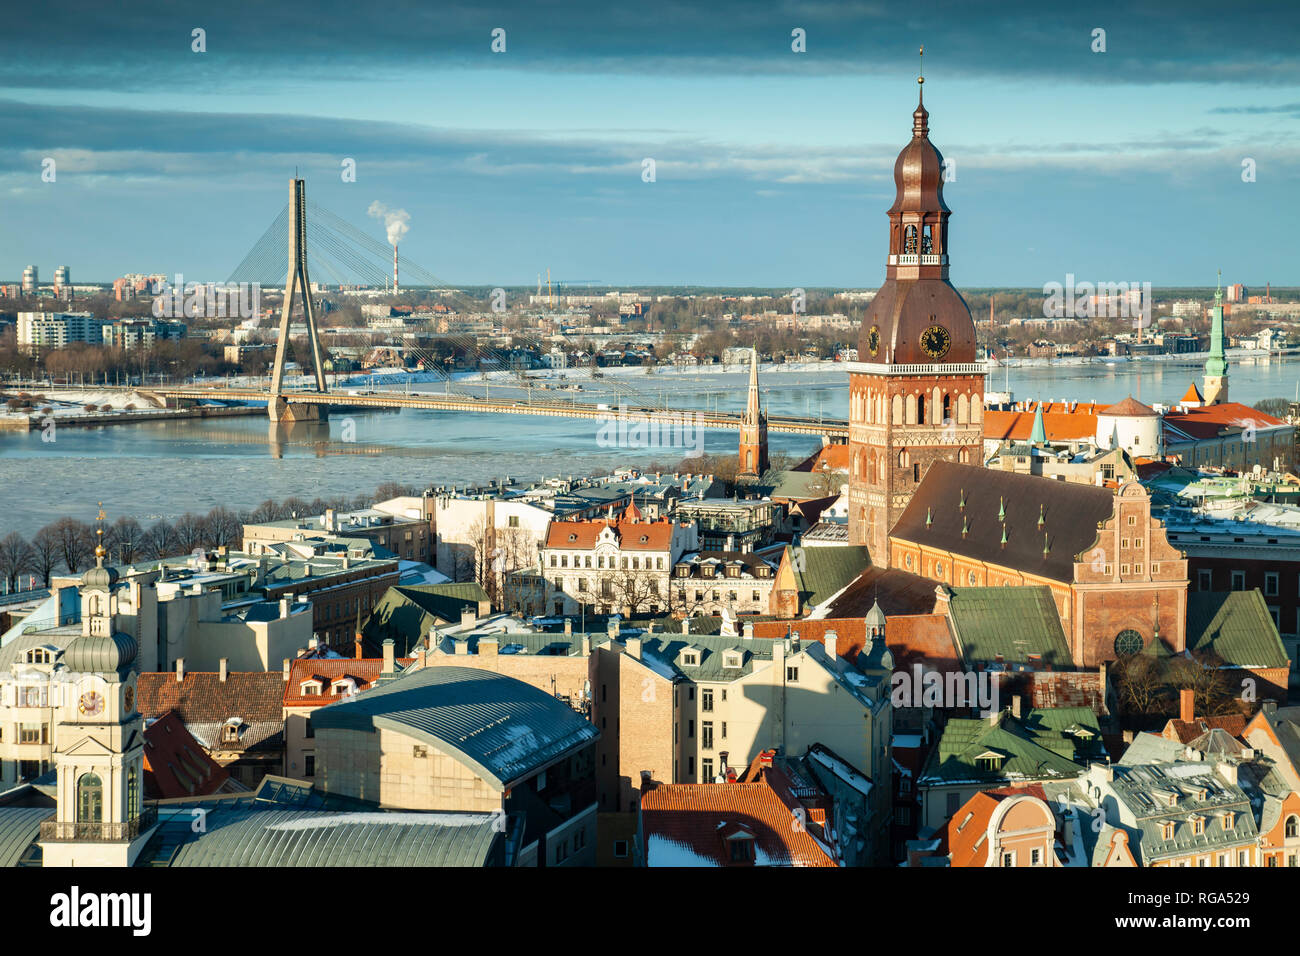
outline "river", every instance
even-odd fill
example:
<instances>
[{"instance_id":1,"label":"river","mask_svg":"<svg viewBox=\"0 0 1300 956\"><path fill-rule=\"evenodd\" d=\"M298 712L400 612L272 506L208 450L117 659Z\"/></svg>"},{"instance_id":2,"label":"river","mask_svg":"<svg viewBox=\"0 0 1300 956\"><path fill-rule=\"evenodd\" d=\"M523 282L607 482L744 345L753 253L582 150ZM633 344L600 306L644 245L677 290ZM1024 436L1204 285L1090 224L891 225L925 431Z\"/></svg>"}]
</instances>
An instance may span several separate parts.
<instances>
[{"instance_id":1,"label":"river","mask_svg":"<svg viewBox=\"0 0 1300 956\"><path fill-rule=\"evenodd\" d=\"M111 518L129 514L144 524L222 505L235 509L249 508L268 498L348 496L369 493L386 480L425 486L460 484L509 475L535 477L589 473L599 468L677 462L687 450L602 447L597 420L403 410L338 414L326 425L274 437L271 425L259 417L58 429L53 442L43 441L41 431L0 433L0 537L14 530L28 537L43 525L64 515L93 520L100 500ZM997 368L990 373L986 389L1001 392L1008 384L1017 399L1072 399L1110 403L1132 394L1147 402L1177 402L1193 379L1200 383L1201 363L1188 361ZM580 372L571 373L590 389L581 393L532 392L616 405L620 392L634 395L628 403L661 404L672 408L741 410L746 396L746 373L740 370L725 373L679 372L609 376L593 382ZM763 401L771 414L847 418L847 382L841 366L763 373ZM1294 359L1234 359L1229 375L1231 399L1245 403L1295 395L1300 360ZM771 451L803 456L820 445L816 436L772 434ZM702 450L709 454L735 453L735 431L705 431ZM524 390L491 384L492 397L524 395ZM442 385L414 385L413 390L441 391Z\"/></svg>"}]
</instances>

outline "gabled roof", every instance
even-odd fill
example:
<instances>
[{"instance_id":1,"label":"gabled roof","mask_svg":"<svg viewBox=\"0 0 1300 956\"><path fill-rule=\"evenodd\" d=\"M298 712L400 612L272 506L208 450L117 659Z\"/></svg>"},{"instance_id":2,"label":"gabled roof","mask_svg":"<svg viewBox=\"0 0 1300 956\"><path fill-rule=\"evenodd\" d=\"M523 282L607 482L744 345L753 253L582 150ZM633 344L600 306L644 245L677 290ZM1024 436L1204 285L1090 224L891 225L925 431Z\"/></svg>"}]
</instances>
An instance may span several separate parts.
<instances>
[{"instance_id":1,"label":"gabled roof","mask_svg":"<svg viewBox=\"0 0 1300 956\"><path fill-rule=\"evenodd\" d=\"M923 786L947 785L961 783L998 785L1009 780L1035 780L1072 778L1084 772L1087 761L1105 756L1096 717L1089 708L1056 708L1030 711L1023 720L1015 718L1008 712L999 713L997 720L960 718L949 719L937 746L932 752L919 782ZM976 764L980 755L993 750L1005 757L999 769L985 769Z\"/></svg>"},{"instance_id":2,"label":"gabled roof","mask_svg":"<svg viewBox=\"0 0 1300 956\"><path fill-rule=\"evenodd\" d=\"M1187 644L1188 650L1212 652L1229 665L1246 668L1288 668L1288 656L1259 589L1247 591L1218 592L1196 591L1188 593Z\"/></svg>"},{"instance_id":3,"label":"gabled roof","mask_svg":"<svg viewBox=\"0 0 1300 956\"><path fill-rule=\"evenodd\" d=\"M552 695L512 677L473 668L444 666L416 669L360 695L313 712L312 723L318 731L330 729L370 731L385 728L424 741L463 763L496 789L503 790L595 740L600 734L594 726Z\"/></svg>"},{"instance_id":4,"label":"gabled roof","mask_svg":"<svg viewBox=\"0 0 1300 956\"><path fill-rule=\"evenodd\" d=\"M770 784L766 775L780 773L773 768L765 770L755 783L663 784L642 791L640 810L641 824L646 842L646 865L653 867L705 866L709 867L732 866L726 837L751 838L754 845L754 866L834 866L838 864L806 828L791 826L798 804L794 801L787 803Z\"/></svg>"},{"instance_id":5,"label":"gabled roof","mask_svg":"<svg viewBox=\"0 0 1300 956\"><path fill-rule=\"evenodd\" d=\"M1014 664L1034 663L1059 668L1073 666L1072 656L1050 588L1046 586L1024 587L965 587L952 589L949 612L959 648L967 664L1001 661Z\"/></svg>"},{"instance_id":6,"label":"gabled roof","mask_svg":"<svg viewBox=\"0 0 1300 956\"><path fill-rule=\"evenodd\" d=\"M617 535L620 551L670 551L674 523L666 519L651 521L630 519L626 514L617 520L604 519L575 521L569 520L553 521L549 524L545 547L551 549L589 550L595 547L601 534L608 526Z\"/></svg>"},{"instance_id":7,"label":"gabled roof","mask_svg":"<svg viewBox=\"0 0 1300 956\"><path fill-rule=\"evenodd\" d=\"M144 780L146 797L150 799L163 799L207 795L218 792L230 778L229 772L214 761L203 747L193 736L176 713L169 712L148 726L144 732Z\"/></svg>"},{"instance_id":8,"label":"gabled roof","mask_svg":"<svg viewBox=\"0 0 1300 956\"><path fill-rule=\"evenodd\" d=\"M187 724L197 721L222 721L237 716L247 721L282 719L282 702L285 682L279 669L268 672L229 672L225 681L215 672L187 672L179 682L174 672L148 672L140 674L137 681L136 705L141 714L147 717L161 717L171 710Z\"/></svg>"},{"instance_id":9,"label":"gabled roof","mask_svg":"<svg viewBox=\"0 0 1300 956\"><path fill-rule=\"evenodd\" d=\"M401 656L409 656L434 625L459 622L464 609L478 612L480 605L489 603L489 597L479 584L472 582L390 587L376 604L362 628L365 650L369 656L381 656L383 640L390 638L394 639L395 653Z\"/></svg>"},{"instance_id":10,"label":"gabled roof","mask_svg":"<svg viewBox=\"0 0 1300 956\"><path fill-rule=\"evenodd\" d=\"M796 547L789 549L799 593L801 607L816 607L842 590L857 578L870 563L868 551L864 546L836 546L832 547Z\"/></svg>"},{"instance_id":11,"label":"gabled roof","mask_svg":"<svg viewBox=\"0 0 1300 956\"><path fill-rule=\"evenodd\" d=\"M992 564L1067 583L1073 580L1075 558L1095 542L1099 523L1114 513L1114 492L1084 484L942 461L933 463L890 533L891 538L918 543ZM1007 544L1000 543L1005 529ZM1044 554L1045 538L1049 551Z\"/></svg>"},{"instance_id":12,"label":"gabled roof","mask_svg":"<svg viewBox=\"0 0 1300 956\"><path fill-rule=\"evenodd\" d=\"M1170 411L1164 417L1165 424L1193 438L1203 439L1216 437L1228 430L1241 430L1249 425L1257 430L1276 427L1287 427L1287 422L1240 403L1227 402L1201 406L1197 408L1188 408L1184 411Z\"/></svg>"},{"instance_id":13,"label":"gabled roof","mask_svg":"<svg viewBox=\"0 0 1300 956\"><path fill-rule=\"evenodd\" d=\"M382 658L312 658L295 660L291 663L290 676L284 687L283 706L319 706L340 700L332 690L334 683L350 678L355 682L358 692L370 688L381 675L384 663ZM320 695L302 694L302 683L313 678L318 679L322 684ZM412 663L412 659L404 658L397 661L398 670Z\"/></svg>"},{"instance_id":14,"label":"gabled roof","mask_svg":"<svg viewBox=\"0 0 1300 956\"><path fill-rule=\"evenodd\" d=\"M864 618L877 600L887 616L928 614L934 610L936 581L901 569L872 566L864 569L818 611L819 616L839 618ZM821 549L806 549L805 554L821 550L840 550L836 548Z\"/></svg>"}]
</instances>

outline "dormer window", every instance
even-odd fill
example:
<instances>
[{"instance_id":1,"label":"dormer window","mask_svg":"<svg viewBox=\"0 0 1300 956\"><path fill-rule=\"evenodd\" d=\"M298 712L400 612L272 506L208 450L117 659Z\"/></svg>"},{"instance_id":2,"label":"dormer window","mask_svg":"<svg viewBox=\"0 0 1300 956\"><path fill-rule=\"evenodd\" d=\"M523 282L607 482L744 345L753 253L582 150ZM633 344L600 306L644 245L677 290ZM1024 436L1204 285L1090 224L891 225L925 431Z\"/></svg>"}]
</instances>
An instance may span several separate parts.
<instances>
[{"instance_id":1,"label":"dormer window","mask_svg":"<svg viewBox=\"0 0 1300 956\"><path fill-rule=\"evenodd\" d=\"M238 744L242 722L238 718L234 718L223 725L221 738L223 743Z\"/></svg>"},{"instance_id":2,"label":"dormer window","mask_svg":"<svg viewBox=\"0 0 1300 956\"><path fill-rule=\"evenodd\" d=\"M699 662L699 656L697 652L691 651L683 652L681 656L682 664L688 666L698 666Z\"/></svg>"},{"instance_id":3,"label":"dormer window","mask_svg":"<svg viewBox=\"0 0 1300 956\"><path fill-rule=\"evenodd\" d=\"M1235 814L1230 811L1225 811L1221 817L1221 825L1225 831L1231 831L1235 829Z\"/></svg>"},{"instance_id":4,"label":"dormer window","mask_svg":"<svg viewBox=\"0 0 1300 956\"><path fill-rule=\"evenodd\" d=\"M742 665L742 655L738 652L724 652L723 659L723 668L740 668Z\"/></svg>"},{"instance_id":5,"label":"dormer window","mask_svg":"<svg viewBox=\"0 0 1300 956\"><path fill-rule=\"evenodd\" d=\"M1192 834L1195 836L1199 836L1204 834L1204 818L1199 816L1194 816L1190 818L1190 822L1192 829Z\"/></svg>"},{"instance_id":6,"label":"dormer window","mask_svg":"<svg viewBox=\"0 0 1300 956\"><path fill-rule=\"evenodd\" d=\"M51 659L49 650L45 648L33 648L28 651L26 657L28 663L35 664L49 664Z\"/></svg>"},{"instance_id":7,"label":"dormer window","mask_svg":"<svg viewBox=\"0 0 1300 956\"><path fill-rule=\"evenodd\" d=\"M315 680L303 681L300 685L301 694L304 696L313 696L322 694L322 682Z\"/></svg>"},{"instance_id":8,"label":"dormer window","mask_svg":"<svg viewBox=\"0 0 1300 956\"><path fill-rule=\"evenodd\" d=\"M1161 825L1162 839L1167 840L1171 840L1174 838L1175 828L1175 823L1171 821L1164 821Z\"/></svg>"}]
</instances>

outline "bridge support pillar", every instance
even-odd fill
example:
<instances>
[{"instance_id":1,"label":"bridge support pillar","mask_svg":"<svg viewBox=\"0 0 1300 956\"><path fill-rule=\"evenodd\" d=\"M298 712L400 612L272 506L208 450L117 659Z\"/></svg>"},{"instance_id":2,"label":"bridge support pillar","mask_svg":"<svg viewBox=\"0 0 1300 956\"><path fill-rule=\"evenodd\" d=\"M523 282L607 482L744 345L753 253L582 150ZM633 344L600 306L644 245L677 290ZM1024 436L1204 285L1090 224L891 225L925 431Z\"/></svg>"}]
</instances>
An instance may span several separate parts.
<instances>
[{"instance_id":1,"label":"bridge support pillar","mask_svg":"<svg viewBox=\"0 0 1300 956\"><path fill-rule=\"evenodd\" d=\"M268 418L274 422L319 422L328 420L328 411L327 406L313 403L294 403L289 401L283 396L276 396L268 402Z\"/></svg>"}]
</instances>

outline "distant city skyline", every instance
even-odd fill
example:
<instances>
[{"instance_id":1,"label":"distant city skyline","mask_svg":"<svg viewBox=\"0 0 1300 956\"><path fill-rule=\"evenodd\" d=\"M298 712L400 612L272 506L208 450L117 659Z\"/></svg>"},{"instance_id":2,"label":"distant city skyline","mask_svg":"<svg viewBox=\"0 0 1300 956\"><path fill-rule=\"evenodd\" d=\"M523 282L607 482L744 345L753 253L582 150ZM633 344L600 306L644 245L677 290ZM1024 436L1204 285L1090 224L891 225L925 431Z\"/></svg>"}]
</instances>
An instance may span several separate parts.
<instances>
[{"instance_id":1,"label":"distant city skyline","mask_svg":"<svg viewBox=\"0 0 1300 956\"><path fill-rule=\"evenodd\" d=\"M605 285L874 289L883 280L893 158L909 136L916 96L917 47L924 42L931 138L957 169L944 195L953 211L952 278L958 287L1036 287L1065 280L1149 282L1155 287L1212 287L1216 271L1254 288L1295 286L1290 218L1300 191L1300 65L1291 52L1300 15L1288 4L1252 6L1252 20L1269 28L1225 34L1221 5L1185 4L1174 28L1154 8L1051 12L1029 3L884 5L714 4L708 12L655 6L620 12L574 2L519 12L386 4L380 16L359 18L353 5L328 4L292 49L281 39L300 16L286 4L237 4L219 11L160 2L134 5L103 24L89 3L58 4L62 27L34 43L16 30L0 39L0 217L0 275L15 282L30 262L48 283L56 265L70 265L73 282L107 282L126 272L182 273L197 281L224 281L281 209L295 167L306 178L309 197L381 239L384 230L366 211L376 201L411 214L402 254L454 285L529 286L549 268L555 281L595 278ZM356 160L356 183L340 179L344 159ZM795 28L806 31L806 53L791 52ZM496 28L505 30L505 53L490 51ZM41 181L44 159L55 160L55 182ZM193 30L202 29L206 53L191 52ZM641 179L646 158L655 160L655 182ZM1096 29L1105 30L1106 52L1093 52ZM1255 182L1243 182L1243 161L1254 160Z\"/></svg>"}]
</instances>

